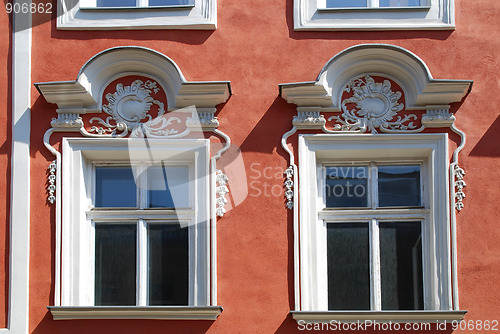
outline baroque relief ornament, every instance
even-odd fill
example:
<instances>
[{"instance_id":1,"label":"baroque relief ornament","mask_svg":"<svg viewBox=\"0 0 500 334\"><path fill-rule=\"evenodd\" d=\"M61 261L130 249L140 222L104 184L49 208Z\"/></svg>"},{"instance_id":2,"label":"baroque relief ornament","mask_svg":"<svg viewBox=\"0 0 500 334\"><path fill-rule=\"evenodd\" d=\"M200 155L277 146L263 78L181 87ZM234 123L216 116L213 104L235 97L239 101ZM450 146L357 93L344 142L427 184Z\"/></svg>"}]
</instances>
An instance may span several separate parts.
<instances>
[{"instance_id":1,"label":"baroque relief ornament","mask_svg":"<svg viewBox=\"0 0 500 334\"><path fill-rule=\"evenodd\" d=\"M154 99L151 95L160 92L156 82L149 80L144 83L142 80L136 80L129 86L125 86L121 83L116 84L116 93L109 93L106 95L107 105L103 105L103 111L109 115L105 120L95 117L90 120L90 124L96 121L104 127L93 126L88 132L95 132L100 135L107 134L115 134L117 130L122 131L128 130L132 131L142 124L147 125L158 126L158 119L165 114L164 103ZM152 105L158 105L158 114L155 120L149 113ZM146 118L147 122L141 122Z\"/></svg>"},{"instance_id":2,"label":"baroque relief ornament","mask_svg":"<svg viewBox=\"0 0 500 334\"><path fill-rule=\"evenodd\" d=\"M404 103L398 103L403 94L399 91L392 91L390 80L385 80L381 83L375 81L370 75L366 75L364 78L354 79L347 83L342 92L352 93L351 97L342 100L341 106L343 113L341 116L331 116L329 120L335 119L338 123L334 125L334 130L341 131L349 131L362 130L361 132L368 130L376 134L378 129L382 132L394 132L411 130L417 128L411 121L417 119L417 116L413 114L401 116L396 115L404 109Z\"/></svg>"}]
</instances>

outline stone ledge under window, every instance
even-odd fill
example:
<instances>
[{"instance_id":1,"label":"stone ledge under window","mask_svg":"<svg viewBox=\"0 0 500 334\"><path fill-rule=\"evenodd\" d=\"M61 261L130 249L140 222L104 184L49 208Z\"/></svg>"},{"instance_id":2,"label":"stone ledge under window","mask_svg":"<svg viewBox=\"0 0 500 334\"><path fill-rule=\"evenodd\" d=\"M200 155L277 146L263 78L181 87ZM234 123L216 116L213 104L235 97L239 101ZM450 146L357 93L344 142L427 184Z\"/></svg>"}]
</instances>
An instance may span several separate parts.
<instances>
[{"instance_id":1,"label":"stone ledge under window","mask_svg":"<svg viewBox=\"0 0 500 334\"><path fill-rule=\"evenodd\" d=\"M301 321L307 323L318 323L334 321L343 322L372 321L381 322L404 323L427 323L439 321L445 321L449 322L462 320L467 312L463 310L457 311L291 311L292 316L297 322Z\"/></svg>"},{"instance_id":2,"label":"stone ledge under window","mask_svg":"<svg viewBox=\"0 0 500 334\"><path fill-rule=\"evenodd\" d=\"M96 319L145 319L168 320L216 320L223 310L221 306L149 306L145 307L129 306L91 306L87 307L75 306L47 306L52 314L54 320Z\"/></svg>"}]
</instances>

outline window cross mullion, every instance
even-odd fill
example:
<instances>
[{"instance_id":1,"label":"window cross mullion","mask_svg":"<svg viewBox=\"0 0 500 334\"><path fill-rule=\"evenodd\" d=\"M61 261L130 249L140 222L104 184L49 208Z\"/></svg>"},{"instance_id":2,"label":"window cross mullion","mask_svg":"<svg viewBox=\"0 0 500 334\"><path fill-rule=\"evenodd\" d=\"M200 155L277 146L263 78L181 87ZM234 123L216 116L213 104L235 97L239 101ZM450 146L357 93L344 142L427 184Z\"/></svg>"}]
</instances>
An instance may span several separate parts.
<instances>
[{"instance_id":1,"label":"window cross mullion","mask_svg":"<svg viewBox=\"0 0 500 334\"><path fill-rule=\"evenodd\" d=\"M379 222L375 219L370 220L370 266L371 298L371 311L381 311L381 285L380 262L380 253L379 230Z\"/></svg>"},{"instance_id":2,"label":"window cross mullion","mask_svg":"<svg viewBox=\"0 0 500 334\"><path fill-rule=\"evenodd\" d=\"M148 261L147 238L147 222L141 218L138 222L137 231L137 271L136 294L136 304L139 306L146 306L148 302L147 300L148 292L148 282L147 275Z\"/></svg>"}]
</instances>

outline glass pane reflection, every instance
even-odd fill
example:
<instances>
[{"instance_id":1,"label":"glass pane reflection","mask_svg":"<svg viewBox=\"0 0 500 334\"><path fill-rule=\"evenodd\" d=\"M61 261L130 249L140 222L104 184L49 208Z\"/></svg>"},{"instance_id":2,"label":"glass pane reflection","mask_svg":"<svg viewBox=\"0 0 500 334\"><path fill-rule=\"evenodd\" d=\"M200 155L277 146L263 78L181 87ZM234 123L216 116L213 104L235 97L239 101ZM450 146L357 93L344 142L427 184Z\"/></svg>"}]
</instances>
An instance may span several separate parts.
<instances>
[{"instance_id":1,"label":"glass pane reflection","mask_svg":"<svg viewBox=\"0 0 500 334\"><path fill-rule=\"evenodd\" d=\"M136 225L96 224L95 229L95 305L99 306L103 305L107 306L116 305L136 305Z\"/></svg>"},{"instance_id":2,"label":"glass pane reflection","mask_svg":"<svg viewBox=\"0 0 500 334\"><path fill-rule=\"evenodd\" d=\"M378 180L379 202L379 207L400 206L421 206L420 175L420 165L412 165L410 166L378 166Z\"/></svg>"},{"instance_id":3,"label":"glass pane reflection","mask_svg":"<svg viewBox=\"0 0 500 334\"><path fill-rule=\"evenodd\" d=\"M328 270L328 310L370 310L370 305L369 240L368 223L332 223L327 225L327 248Z\"/></svg>"},{"instance_id":4,"label":"glass pane reflection","mask_svg":"<svg viewBox=\"0 0 500 334\"><path fill-rule=\"evenodd\" d=\"M423 289L422 256L421 222L380 222L379 228L380 242L381 274L382 302L382 310L423 310Z\"/></svg>"}]
</instances>

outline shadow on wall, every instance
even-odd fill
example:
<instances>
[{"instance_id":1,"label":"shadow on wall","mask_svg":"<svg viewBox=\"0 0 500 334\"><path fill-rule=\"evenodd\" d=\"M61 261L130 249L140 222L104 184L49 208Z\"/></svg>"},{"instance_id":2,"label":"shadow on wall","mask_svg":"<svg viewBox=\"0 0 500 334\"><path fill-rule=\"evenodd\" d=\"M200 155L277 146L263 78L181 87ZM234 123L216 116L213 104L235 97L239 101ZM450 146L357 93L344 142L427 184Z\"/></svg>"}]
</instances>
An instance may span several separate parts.
<instances>
[{"instance_id":1,"label":"shadow on wall","mask_svg":"<svg viewBox=\"0 0 500 334\"><path fill-rule=\"evenodd\" d=\"M481 156L496 157L500 157L500 147L499 143L500 139L500 114L476 145L473 149L470 154L472 156Z\"/></svg>"}]
</instances>

